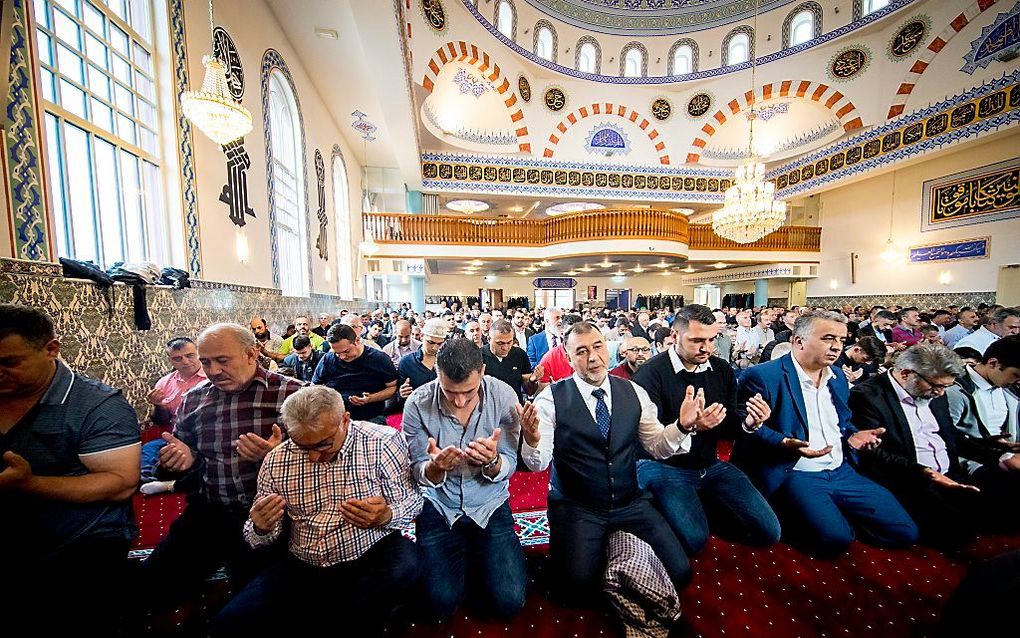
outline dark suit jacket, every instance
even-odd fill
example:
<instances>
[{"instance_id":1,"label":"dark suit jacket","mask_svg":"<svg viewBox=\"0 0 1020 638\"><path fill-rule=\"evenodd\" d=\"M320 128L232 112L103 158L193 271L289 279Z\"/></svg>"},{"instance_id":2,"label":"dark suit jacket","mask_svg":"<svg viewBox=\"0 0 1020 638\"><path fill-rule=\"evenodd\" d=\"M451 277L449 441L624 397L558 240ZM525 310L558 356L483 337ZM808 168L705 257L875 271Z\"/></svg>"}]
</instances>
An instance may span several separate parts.
<instances>
[{"instance_id":1,"label":"dark suit jacket","mask_svg":"<svg viewBox=\"0 0 1020 638\"><path fill-rule=\"evenodd\" d=\"M805 402L791 354L787 354L775 360L747 368L738 380L737 405L741 421L746 417L746 401L758 392L771 408L771 417L754 434L742 437L736 441L731 459L759 483L766 495L770 495L785 481L786 477L801 456L780 446L785 437L809 440ZM838 368L830 367L834 375L827 384L838 416L843 443L844 462L856 462L856 454L845 442L857 429L851 421L851 413L847 403L849 388L845 374Z\"/></svg>"},{"instance_id":2,"label":"dark suit jacket","mask_svg":"<svg viewBox=\"0 0 1020 638\"><path fill-rule=\"evenodd\" d=\"M895 490L913 485L918 486L928 485L929 479L923 474L925 467L917 462L914 439L906 416L888 374L879 374L855 386L850 393L849 404L855 424L861 429L886 428L881 445L873 450L862 451L859 455L859 465L862 472L879 482ZM932 400L929 406L939 425L939 435L945 443L951 466L943 472L952 478L961 478L962 470L959 464L956 448L956 438L946 397L943 395Z\"/></svg>"}]
</instances>

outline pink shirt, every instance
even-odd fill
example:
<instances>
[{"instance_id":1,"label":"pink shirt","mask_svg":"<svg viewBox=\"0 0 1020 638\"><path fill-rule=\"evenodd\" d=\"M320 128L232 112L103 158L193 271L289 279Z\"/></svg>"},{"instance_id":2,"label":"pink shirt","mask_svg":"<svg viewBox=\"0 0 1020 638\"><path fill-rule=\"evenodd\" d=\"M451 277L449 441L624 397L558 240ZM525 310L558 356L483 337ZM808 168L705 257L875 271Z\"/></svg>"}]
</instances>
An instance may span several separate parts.
<instances>
[{"instance_id":1,"label":"pink shirt","mask_svg":"<svg viewBox=\"0 0 1020 638\"><path fill-rule=\"evenodd\" d=\"M171 422L176 421L176 414L183 400L184 394L207 379L203 369L199 368L198 372L187 379L182 379L178 371L174 370L157 381L154 387L163 393L163 406L171 413Z\"/></svg>"},{"instance_id":2,"label":"pink shirt","mask_svg":"<svg viewBox=\"0 0 1020 638\"><path fill-rule=\"evenodd\" d=\"M907 330L898 325L892 328L892 340L895 342L900 342L904 343L908 346L912 346L921 341L923 334L918 330Z\"/></svg>"},{"instance_id":3,"label":"pink shirt","mask_svg":"<svg viewBox=\"0 0 1020 638\"><path fill-rule=\"evenodd\" d=\"M918 463L940 473L944 473L949 470L950 462L945 442L939 434L939 425L931 409L927 405L919 406L915 401L893 377L889 371L889 379L896 393L909 426L914 443L916 457Z\"/></svg>"}]
</instances>

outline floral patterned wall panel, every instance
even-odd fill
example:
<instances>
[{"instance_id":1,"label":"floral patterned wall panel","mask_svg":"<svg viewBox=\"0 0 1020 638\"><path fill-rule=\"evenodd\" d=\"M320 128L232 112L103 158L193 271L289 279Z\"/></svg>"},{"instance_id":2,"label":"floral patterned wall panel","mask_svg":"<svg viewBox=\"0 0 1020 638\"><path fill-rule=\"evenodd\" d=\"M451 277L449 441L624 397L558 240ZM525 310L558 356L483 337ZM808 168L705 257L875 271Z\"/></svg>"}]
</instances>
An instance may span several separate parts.
<instances>
[{"instance_id":1,"label":"floral patterned wall panel","mask_svg":"<svg viewBox=\"0 0 1020 638\"><path fill-rule=\"evenodd\" d=\"M273 333L278 333L299 314L308 314L314 320L322 312L335 313L341 307L361 312L375 305L362 302L344 301L332 296L314 295L309 298L285 297L278 290L193 281L193 288L180 290L159 286L147 289L148 309L152 323L152 330L140 331L134 329L134 305L131 287L118 284L108 291L112 310L101 288L88 281L63 279L57 264L1 259L0 264L0 301L29 305L46 309L55 323L63 358L72 369L123 390L128 400L143 417L147 411L145 397L154 382L170 370L164 349L166 342L177 335L195 338L202 329L213 323L231 321L247 324L252 316L263 315Z\"/></svg>"},{"instance_id":2,"label":"floral patterned wall panel","mask_svg":"<svg viewBox=\"0 0 1020 638\"><path fill-rule=\"evenodd\" d=\"M996 292L929 293L908 293L888 295L832 296L807 297L806 304L813 306L822 306L828 308L840 306L846 302L853 306L862 305L867 306L880 305L889 306L894 304L903 307L913 306L921 309L942 308L950 305L969 306L975 307L982 303L989 304L995 304Z\"/></svg>"}]
</instances>

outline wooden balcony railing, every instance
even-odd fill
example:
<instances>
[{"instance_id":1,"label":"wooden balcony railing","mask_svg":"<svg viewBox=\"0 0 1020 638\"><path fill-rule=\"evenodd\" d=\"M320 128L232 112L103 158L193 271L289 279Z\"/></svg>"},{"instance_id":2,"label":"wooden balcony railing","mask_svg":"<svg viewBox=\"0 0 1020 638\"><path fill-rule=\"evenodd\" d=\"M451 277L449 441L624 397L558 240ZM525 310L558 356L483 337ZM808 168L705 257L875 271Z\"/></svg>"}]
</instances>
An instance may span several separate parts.
<instances>
[{"instance_id":1,"label":"wooden balcony railing","mask_svg":"<svg viewBox=\"0 0 1020 638\"><path fill-rule=\"evenodd\" d=\"M542 219L508 219L431 215L412 215L396 213L363 213L363 229L381 244L540 246L568 242L597 240L648 239L685 243L693 250L787 250L818 251L820 246L820 227L784 227L754 244L740 245L713 234L710 224L690 224L685 216L661 210L637 209L592 211Z\"/></svg>"}]
</instances>

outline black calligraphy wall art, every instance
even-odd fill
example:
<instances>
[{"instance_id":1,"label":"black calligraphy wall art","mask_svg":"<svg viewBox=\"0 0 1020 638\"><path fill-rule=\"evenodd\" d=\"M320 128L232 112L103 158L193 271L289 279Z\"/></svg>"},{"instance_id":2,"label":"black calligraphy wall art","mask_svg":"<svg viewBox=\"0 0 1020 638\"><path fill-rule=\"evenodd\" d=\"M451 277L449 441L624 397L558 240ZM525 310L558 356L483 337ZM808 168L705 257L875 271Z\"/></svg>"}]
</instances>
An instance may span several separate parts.
<instances>
[{"instance_id":1,"label":"black calligraphy wall art","mask_svg":"<svg viewBox=\"0 0 1020 638\"><path fill-rule=\"evenodd\" d=\"M829 78L835 81L846 81L860 74L869 66L871 58L870 52L866 47L855 45L843 49L833 57L829 64L827 71Z\"/></svg>"},{"instance_id":2,"label":"black calligraphy wall art","mask_svg":"<svg viewBox=\"0 0 1020 638\"><path fill-rule=\"evenodd\" d=\"M888 51L890 59L898 60L904 59L916 50L918 46L922 44L929 28L929 19L925 16L918 16L911 19L898 30L889 42Z\"/></svg>"},{"instance_id":3,"label":"black calligraphy wall art","mask_svg":"<svg viewBox=\"0 0 1020 638\"><path fill-rule=\"evenodd\" d=\"M314 155L314 160L317 184L318 201L317 218L319 222L319 232L316 241L316 245L320 258L324 260L328 260L328 243L327 226L328 222L326 214L325 181L325 171L323 158L320 151L316 149Z\"/></svg>"},{"instance_id":4,"label":"black calligraphy wall art","mask_svg":"<svg viewBox=\"0 0 1020 638\"><path fill-rule=\"evenodd\" d=\"M219 200L228 205L230 221L242 228L247 222L246 216L257 217L248 203L248 193L246 172L251 166L251 160L243 145L244 139L240 138L220 147L226 158L227 182L222 188ZM225 63L228 88L233 98L239 101L243 98L245 89L243 69L238 51L231 37L222 27L215 27L213 35L213 54Z\"/></svg>"}]
</instances>

